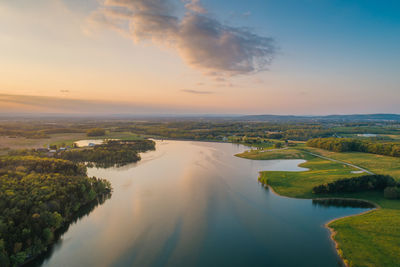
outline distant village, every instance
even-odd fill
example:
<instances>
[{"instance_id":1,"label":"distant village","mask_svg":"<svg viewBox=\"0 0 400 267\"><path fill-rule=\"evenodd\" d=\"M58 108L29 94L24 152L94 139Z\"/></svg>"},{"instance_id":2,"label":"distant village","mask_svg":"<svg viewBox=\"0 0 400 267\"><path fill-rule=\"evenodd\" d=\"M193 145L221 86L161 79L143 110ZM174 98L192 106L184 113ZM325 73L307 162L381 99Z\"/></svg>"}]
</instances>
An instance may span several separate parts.
<instances>
[{"instance_id":1,"label":"distant village","mask_svg":"<svg viewBox=\"0 0 400 267\"><path fill-rule=\"evenodd\" d=\"M38 148L34 150L37 152L42 153L49 157L52 157L58 153L62 152L67 151L78 148L77 144L75 143L74 142L72 146L62 146L57 148L57 146L55 145L48 145L47 148ZM93 147L97 145L94 143L88 143L87 147Z\"/></svg>"}]
</instances>

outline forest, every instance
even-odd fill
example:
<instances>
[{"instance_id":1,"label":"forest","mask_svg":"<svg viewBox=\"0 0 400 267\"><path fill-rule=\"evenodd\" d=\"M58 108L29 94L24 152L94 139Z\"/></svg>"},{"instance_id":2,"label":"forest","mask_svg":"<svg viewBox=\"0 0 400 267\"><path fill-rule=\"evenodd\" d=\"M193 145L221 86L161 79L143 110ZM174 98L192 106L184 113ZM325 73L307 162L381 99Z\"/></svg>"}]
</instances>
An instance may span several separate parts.
<instances>
[{"instance_id":1,"label":"forest","mask_svg":"<svg viewBox=\"0 0 400 267\"><path fill-rule=\"evenodd\" d=\"M76 149L62 152L56 155L56 157L74 162L88 163L94 166L104 168L116 166L122 166L139 161L141 159L139 153L155 149L155 142L151 140L134 140L130 141L112 140L108 140L105 144L97 145L90 149Z\"/></svg>"},{"instance_id":2,"label":"forest","mask_svg":"<svg viewBox=\"0 0 400 267\"><path fill-rule=\"evenodd\" d=\"M5 156L0 158L0 266L17 266L28 261L44 251L55 241L55 235L58 230L67 225L73 220L76 213L83 207L96 199L106 194L110 194L112 189L109 181L87 176L85 166L61 159L47 158L41 158L33 156Z\"/></svg>"},{"instance_id":3,"label":"forest","mask_svg":"<svg viewBox=\"0 0 400 267\"><path fill-rule=\"evenodd\" d=\"M396 157L400 157L400 143L390 142L380 142L350 138L317 138L309 140L306 144L311 147L319 148L331 151L338 152L363 152Z\"/></svg>"},{"instance_id":4,"label":"forest","mask_svg":"<svg viewBox=\"0 0 400 267\"><path fill-rule=\"evenodd\" d=\"M397 185L395 180L391 176L385 175L365 175L359 177L340 179L330 183L320 185L313 188L312 192L315 194L320 194L343 193L350 193L370 191L383 191L389 187L393 187Z\"/></svg>"}]
</instances>

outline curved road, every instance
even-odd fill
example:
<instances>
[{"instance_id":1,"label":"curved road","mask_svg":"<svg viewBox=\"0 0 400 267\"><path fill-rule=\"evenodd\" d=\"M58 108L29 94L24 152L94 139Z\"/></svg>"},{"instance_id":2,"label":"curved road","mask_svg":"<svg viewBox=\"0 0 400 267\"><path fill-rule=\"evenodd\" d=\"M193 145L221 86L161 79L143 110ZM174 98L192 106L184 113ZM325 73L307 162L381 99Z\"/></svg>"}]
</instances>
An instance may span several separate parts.
<instances>
[{"instance_id":1,"label":"curved road","mask_svg":"<svg viewBox=\"0 0 400 267\"><path fill-rule=\"evenodd\" d=\"M370 171L360 167L353 164L348 163L338 160L337 160L330 158L317 154L308 151L302 150L305 152L311 155L324 159L339 163L349 166L350 166L371 175L375 175L376 174Z\"/></svg>"}]
</instances>

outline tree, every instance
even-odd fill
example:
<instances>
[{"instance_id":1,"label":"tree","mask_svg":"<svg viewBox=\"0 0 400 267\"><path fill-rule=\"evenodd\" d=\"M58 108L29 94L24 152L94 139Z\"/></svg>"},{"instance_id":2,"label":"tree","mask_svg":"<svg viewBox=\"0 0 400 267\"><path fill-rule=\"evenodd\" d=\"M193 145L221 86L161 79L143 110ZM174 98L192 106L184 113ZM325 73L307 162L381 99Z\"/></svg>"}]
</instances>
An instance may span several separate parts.
<instances>
[{"instance_id":1,"label":"tree","mask_svg":"<svg viewBox=\"0 0 400 267\"><path fill-rule=\"evenodd\" d=\"M388 199L400 199L400 187L394 186L390 187L387 187L384 191L384 197Z\"/></svg>"},{"instance_id":2,"label":"tree","mask_svg":"<svg viewBox=\"0 0 400 267\"><path fill-rule=\"evenodd\" d=\"M283 147L283 144L280 142L278 142L274 144L274 148L279 149Z\"/></svg>"}]
</instances>

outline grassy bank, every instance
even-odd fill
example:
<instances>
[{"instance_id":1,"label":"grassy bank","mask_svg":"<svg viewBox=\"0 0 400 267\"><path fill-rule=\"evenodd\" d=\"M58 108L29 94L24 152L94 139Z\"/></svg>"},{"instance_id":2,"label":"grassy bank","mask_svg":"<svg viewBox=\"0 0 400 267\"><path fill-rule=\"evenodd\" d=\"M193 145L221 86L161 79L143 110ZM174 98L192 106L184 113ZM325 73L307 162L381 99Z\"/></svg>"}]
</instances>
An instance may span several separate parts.
<instances>
[{"instance_id":1,"label":"grassy bank","mask_svg":"<svg viewBox=\"0 0 400 267\"><path fill-rule=\"evenodd\" d=\"M329 223L329 227L336 232L334 238L338 245L339 252L350 266L400 266L400 201L384 199L382 192L366 192L362 193L325 195L323 197L338 197L364 199L378 204L381 208L365 214L343 218ZM311 198L322 197L312 193L312 188L317 185L334 181L338 179L359 176L351 171L358 171L352 167L343 164L312 156L305 152L308 151L356 165L380 174L388 174L400 180L400 159L396 158L363 153L341 153L329 152L318 149L311 149L301 146L297 148L277 151L254 151L242 153L236 156L255 160L268 159L291 159L295 158L308 160L299 166L310 169L305 172L261 172L259 181L269 185L279 194L285 196L299 198Z\"/></svg>"},{"instance_id":2,"label":"grassy bank","mask_svg":"<svg viewBox=\"0 0 400 267\"><path fill-rule=\"evenodd\" d=\"M255 160L261 160L282 159L296 159L309 158L311 157L307 154L297 149L286 148L284 149L275 149L261 150L263 151L257 150L252 150L246 151L240 154L235 155L242 158L243 158Z\"/></svg>"}]
</instances>

